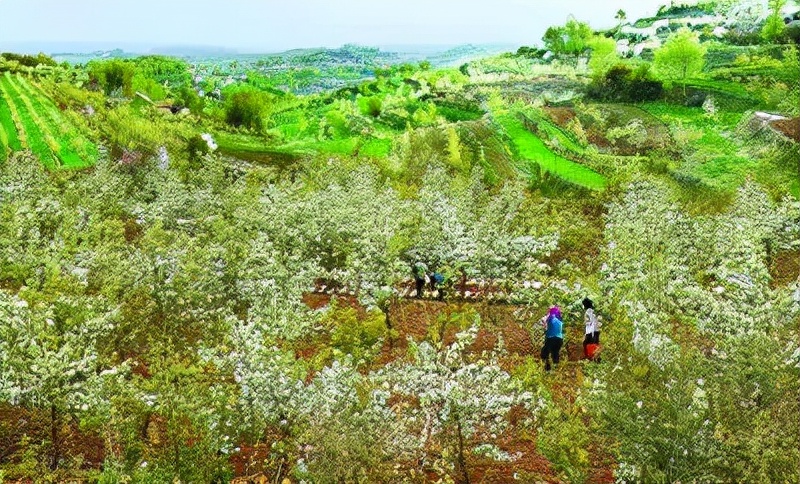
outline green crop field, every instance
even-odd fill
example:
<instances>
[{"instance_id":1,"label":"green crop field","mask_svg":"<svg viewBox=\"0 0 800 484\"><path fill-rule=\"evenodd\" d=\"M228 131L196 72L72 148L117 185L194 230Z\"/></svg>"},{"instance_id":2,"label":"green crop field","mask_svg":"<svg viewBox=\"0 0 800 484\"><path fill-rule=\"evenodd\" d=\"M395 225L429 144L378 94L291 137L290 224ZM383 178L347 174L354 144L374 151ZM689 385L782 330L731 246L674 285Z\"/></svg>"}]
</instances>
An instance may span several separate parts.
<instances>
[{"instance_id":1,"label":"green crop field","mask_svg":"<svg viewBox=\"0 0 800 484\"><path fill-rule=\"evenodd\" d=\"M571 183L593 190L602 190L606 189L607 181L604 176L580 164L562 157L548 148L541 139L526 129L522 122L509 115L499 116L498 121L508 134L522 159L529 162L538 164L542 170L553 174Z\"/></svg>"},{"instance_id":2,"label":"green crop field","mask_svg":"<svg viewBox=\"0 0 800 484\"><path fill-rule=\"evenodd\" d=\"M8 102L2 92L0 90L0 130L4 134L2 134L5 147L13 151L22 149L22 145L15 126L11 111L9 107Z\"/></svg>"},{"instance_id":3,"label":"green crop field","mask_svg":"<svg viewBox=\"0 0 800 484\"><path fill-rule=\"evenodd\" d=\"M83 135L78 128L66 120L48 97L39 89L20 76L13 76L8 72L0 78L0 117L4 134L0 139L4 150L16 151L28 147L49 168L82 168L95 164L98 154L96 146Z\"/></svg>"},{"instance_id":4,"label":"green crop field","mask_svg":"<svg viewBox=\"0 0 800 484\"><path fill-rule=\"evenodd\" d=\"M65 119L57 108L46 96L41 89L29 83L24 78L17 76L16 81L20 89L27 97L34 112L39 114L49 135L57 140L58 146L56 153L61 162L62 166L72 168L80 168L89 166L97 160L98 153L96 146L92 143L73 125Z\"/></svg>"},{"instance_id":5,"label":"green crop field","mask_svg":"<svg viewBox=\"0 0 800 484\"><path fill-rule=\"evenodd\" d=\"M17 151L21 149L22 145L16 131L11 111L6 98L0 89L0 162L4 162L7 158L9 151Z\"/></svg>"},{"instance_id":6,"label":"green crop field","mask_svg":"<svg viewBox=\"0 0 800 484\"><path fill-rule=\"evenodd\" d=\"M40 124L36 118L34 113L28 108L22 96L14 83L10 74L6 73L0 80L0 87L7 96L10 102L12 109L12 113L16 113L15 118L18 131L24 131L28 147L48 168L53 168L57 166L57 162L41 128Z\"/></svg>"}]
</instances>

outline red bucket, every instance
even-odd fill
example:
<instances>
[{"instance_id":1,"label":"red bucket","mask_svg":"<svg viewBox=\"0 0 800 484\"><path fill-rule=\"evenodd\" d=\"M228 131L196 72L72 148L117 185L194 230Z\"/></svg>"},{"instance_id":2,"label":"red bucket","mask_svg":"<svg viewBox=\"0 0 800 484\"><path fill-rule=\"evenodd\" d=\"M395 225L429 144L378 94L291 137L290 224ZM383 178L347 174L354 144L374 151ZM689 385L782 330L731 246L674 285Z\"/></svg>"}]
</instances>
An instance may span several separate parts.
<instances>
[{"instance_id":1,"label":"red bucket","mask_svg":"<svg viewBox=\"0 0 800 484\"><path fill-rule=\"evenodd\" d=\"M590 359L594 359L597 354L599 354L600 350L600 345L598 344L590 343L585 346L585 350L586 358L592 360Z\"/></svg>"}]
</instances>

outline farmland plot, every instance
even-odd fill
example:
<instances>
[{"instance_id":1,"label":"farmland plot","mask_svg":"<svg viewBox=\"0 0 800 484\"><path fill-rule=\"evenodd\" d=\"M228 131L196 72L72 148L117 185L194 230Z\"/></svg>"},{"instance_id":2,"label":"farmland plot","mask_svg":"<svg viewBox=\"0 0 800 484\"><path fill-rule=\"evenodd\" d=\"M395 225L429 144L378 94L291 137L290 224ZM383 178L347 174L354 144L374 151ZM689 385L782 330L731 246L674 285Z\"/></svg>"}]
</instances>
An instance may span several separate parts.
<instances>
[{"instance_id":1,"label":"farmland plot","mask_svg":"<svg viewBox=\"0 0 800 484\"><path fill-rule=\"evenodd\" d=\"M551 173L568 182L593 190L604 190L607 184L605 177L587 167L563 157L549 149L541 139L526 129L522 122L509 115L498 117L498 121L509 135L517 151L524 161L537 164L544 171Z\"/></svg>"},{"instance_id":2,"label":"farmland plot","mask_svg":"<svg viewBox=\"0 0 800 484\"><path fill-rule=\"evenodd\" d=\"M97 158L97 148L72 124L62 116L58 109L42 91L32 85L24 78L6 73L0 80L0 118L3 133L0 137L0 147L4 153L8 150L14 151L28 148L49 168L81 168L93 165Z\"/></svg>"}]
</instances>

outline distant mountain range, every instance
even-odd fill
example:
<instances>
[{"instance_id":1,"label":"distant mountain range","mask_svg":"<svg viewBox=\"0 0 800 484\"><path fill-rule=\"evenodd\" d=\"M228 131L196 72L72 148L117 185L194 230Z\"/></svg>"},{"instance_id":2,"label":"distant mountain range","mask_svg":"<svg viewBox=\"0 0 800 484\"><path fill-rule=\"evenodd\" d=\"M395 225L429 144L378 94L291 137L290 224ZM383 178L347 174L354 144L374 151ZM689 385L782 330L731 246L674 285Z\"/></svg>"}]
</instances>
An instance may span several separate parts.
<instances>
[{"instance_id":1,"label":"distant mountain range","mask_svg":"<svg viewBox=\"0 0 800 484\"><path fill-rule=\"evenodd\" d=\"M82 62L97 58L125 58L151 54L165 55L186 58L203 58L262 55L292 57L301 53L320 52L334 53L348 47L334 48L296 49L280 52L241 52L234 49L216 46L175 45L155 46L143 44L100 42L17 42L13 43L0 43L0 51L35 54L41 52L51 55L59 61ZM410 62L426 60L437 66L459 64L480 57L493 55L515 50L520 46L508 44L485 44L439 45L419 44L421 45L385 45L377 47L383 59L390 59L394 62Z\"/></svg>"}]
</instances>

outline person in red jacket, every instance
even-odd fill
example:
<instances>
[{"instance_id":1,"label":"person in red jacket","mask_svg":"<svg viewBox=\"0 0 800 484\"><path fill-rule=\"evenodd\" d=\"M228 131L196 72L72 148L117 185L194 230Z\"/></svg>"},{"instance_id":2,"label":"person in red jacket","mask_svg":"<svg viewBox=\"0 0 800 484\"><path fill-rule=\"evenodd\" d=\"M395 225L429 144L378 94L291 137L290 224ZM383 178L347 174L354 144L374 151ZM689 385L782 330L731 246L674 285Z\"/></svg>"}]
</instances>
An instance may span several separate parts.
<instances>
[{"instance_id":1,"label":"person in red jacket","mask_svg":"<svg viewBox=\"0 0 800 484\"><path fill-rule=\"evenodd\" d=\"M595 351L599 348L600 329L601 323L594 311L593 301L587 297L582 300L585 311L584 317L585 327L585 337L583 343L585 358L599 361L599 357L595 357Z\"/></svg>"}]
</instances>

